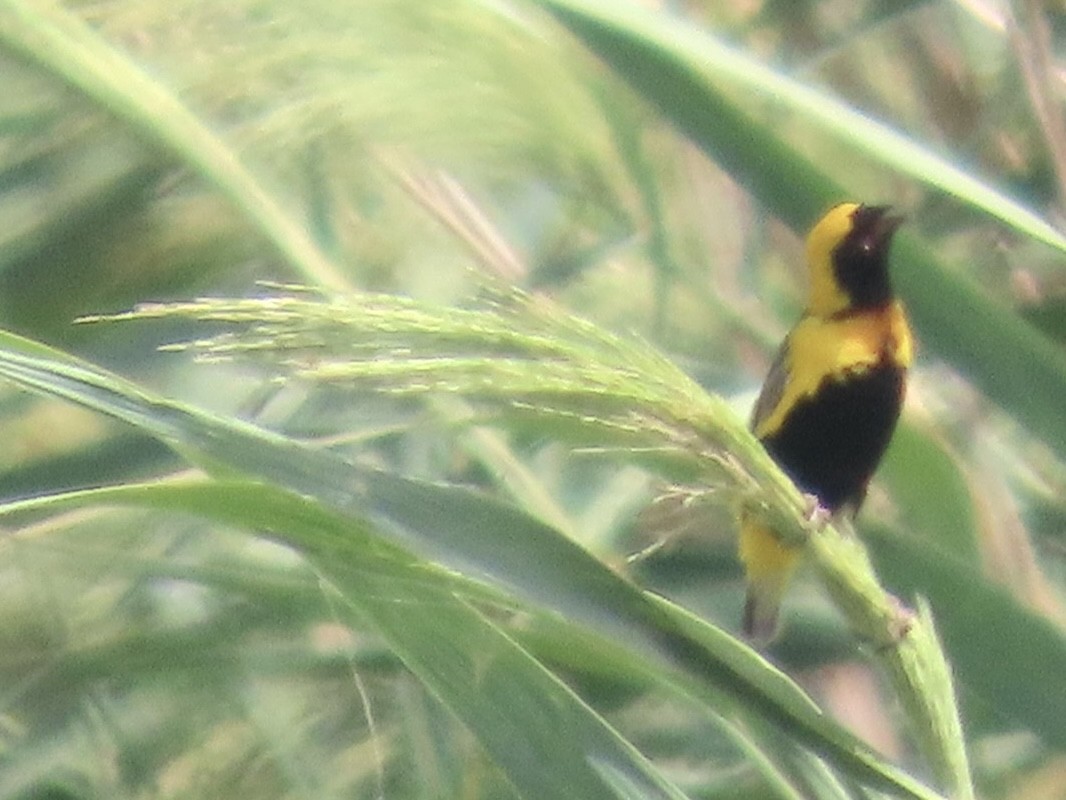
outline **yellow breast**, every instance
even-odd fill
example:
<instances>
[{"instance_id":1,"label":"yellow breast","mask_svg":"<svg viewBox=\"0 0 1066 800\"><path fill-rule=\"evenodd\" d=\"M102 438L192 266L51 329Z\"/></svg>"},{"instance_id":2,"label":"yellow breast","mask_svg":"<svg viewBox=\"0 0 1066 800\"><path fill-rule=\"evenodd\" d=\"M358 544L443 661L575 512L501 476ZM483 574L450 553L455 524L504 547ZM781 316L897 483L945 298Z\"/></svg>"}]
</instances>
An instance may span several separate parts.
<instances>
[{"instance_id":1,"label":"yellow breast","mask_svg":"<svg viewBox=\"0 0 1066 800\"><path fill-rule=\"evenodd\" d=\"M913 341L904 311L897 301L883 309L846 316L837 319L805 316L789 334L784 366L787 376L779 399L772 411L759 421L754 434L761 438L779 429L797 402L815 393L825 381L844 380L886 360L905 368L909 366L913 357Z\"/></svg>"}]
</instances>

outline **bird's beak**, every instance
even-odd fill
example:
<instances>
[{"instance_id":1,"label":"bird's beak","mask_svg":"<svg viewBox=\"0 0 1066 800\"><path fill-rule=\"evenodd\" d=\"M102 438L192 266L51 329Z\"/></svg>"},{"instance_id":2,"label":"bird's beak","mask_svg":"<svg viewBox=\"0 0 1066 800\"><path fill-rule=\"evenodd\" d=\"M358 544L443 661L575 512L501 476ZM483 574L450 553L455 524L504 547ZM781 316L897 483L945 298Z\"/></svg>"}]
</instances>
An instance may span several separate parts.
<instances>
[{"instance_id":1,"label":"bird's beak","mask_svg":"<svg viewBox=\"0 0 1066 800\"><path fill-rule=\"evenodd\" d=\"M884 244L888 242L899 227L905 220L905 216L893 214L891 206L876 206L869 209L875 216L872 232L876 242Z\"/></svg>"}]
</instances>

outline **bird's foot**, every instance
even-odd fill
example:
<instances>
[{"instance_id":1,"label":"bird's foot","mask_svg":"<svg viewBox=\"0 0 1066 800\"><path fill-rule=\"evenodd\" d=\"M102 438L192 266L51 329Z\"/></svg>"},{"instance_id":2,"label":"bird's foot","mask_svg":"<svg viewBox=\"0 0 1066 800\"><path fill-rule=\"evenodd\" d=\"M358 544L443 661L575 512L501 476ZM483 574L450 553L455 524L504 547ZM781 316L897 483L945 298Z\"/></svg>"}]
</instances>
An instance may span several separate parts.
<instances>
[{"instance_id":1,"label":"bird's foot","mask_svg":"<svg viewBox=\"0 0 1066 800\"><path fill-rule=\"evenodd\" d=\"M805 505L804 517L810 528L815 531L821 530L830 522L832 515L828 508L822 505L817 497L811 494L804 494L803 497Z\"/></svg>"}]
</instances>

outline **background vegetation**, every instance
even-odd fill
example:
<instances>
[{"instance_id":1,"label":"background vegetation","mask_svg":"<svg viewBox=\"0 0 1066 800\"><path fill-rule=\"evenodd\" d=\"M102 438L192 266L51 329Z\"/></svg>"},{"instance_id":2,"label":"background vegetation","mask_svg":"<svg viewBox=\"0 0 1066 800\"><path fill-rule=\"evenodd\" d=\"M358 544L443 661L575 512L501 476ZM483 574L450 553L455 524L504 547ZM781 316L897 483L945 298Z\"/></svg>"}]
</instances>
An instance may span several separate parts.
<instances>
[{"instance_id":1,"label":"background vegetation","mask_svg":"<svg viewBox=\"0 0 1066 800\"><path fill-rule=\"evenodd\" d=\"M0 797L641 798L964 796L1061 799L1066 781L1066 613L1063 606L1066 463L1063 242L1066 154L1061 4L956 2L631 3L620 0L452 0L69 2L0 1L0 295L2 396L0 612ZM797 499L752 448L741 423L776 345L803 305L802 232L831 202L846 198L892 203L909 216L893 254L896 279L915 321L921 348L903 423L858 526L885 587L935 620L962 708L959 735L950 685L934 658L872 642L885 598L834 578L864 573L829 530L788 599L784 634L762 660L735 639L743 593L733 526L737 502L764 502L800 530ZM135 320L72 323L153 301ZM202 295L236 302L181 305Z\"/></svg>"}]
</instances>

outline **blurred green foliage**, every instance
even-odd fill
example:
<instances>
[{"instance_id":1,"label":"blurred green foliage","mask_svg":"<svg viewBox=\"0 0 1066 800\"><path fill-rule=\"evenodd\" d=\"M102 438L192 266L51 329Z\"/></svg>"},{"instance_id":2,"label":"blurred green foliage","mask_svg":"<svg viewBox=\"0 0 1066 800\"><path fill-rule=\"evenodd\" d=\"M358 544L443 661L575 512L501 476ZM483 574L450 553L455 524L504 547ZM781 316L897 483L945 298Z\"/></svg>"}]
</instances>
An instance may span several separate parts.
<instances>
[{"instance_id":1,"label":"blurred green foliage","mask_svg":"<svg viewBox=\"0 0 1066 800\"><path fill-rule=\"evenodd\" d=\"M835 731L810 728L790 683L755 660L735 664L756 686L639 664L641 624L661 618L720 659L739 658L732 642L612 580L604 563L727 631L736 631L742 595L730 498L673 492L686 473L610 437L577 440L564 417L495 413L361 385L293 378L279 363L201 362L156 347L219 333L220 325L174 318L78 326L72 320L152 301L271 296L261 280L390 293L442 308L468 304L488 280L517 285L600 326L649 343L743 416L777 342L803 305L802 231L838 195L899 206L910 220L894 255L900 291L913 310L921 346L903 424L858 525L887 588L909 603L927 597L957 681L973 776L981 798L1061 799L1065 780L1066 424L1061 413L1063 261L1054 230L1066 217L1063 8L1053 3L713 2L631 4L628 0L357 0L353 3L45 1L0 3L0 327L61 348L234 425L179 424L142 397L147 423L133 426L10 387L0 393L0 491L7 502L108 485L120 494L23 509L9 517L0 568L0 798L435 797L872 797L888 790L863 750L850 762ZM935 768L901 715L890 684L814 580L801 579L788 598L785 632L768 657L883 758L883 766L935 787ZM393 478L353 480L351 509L313 506L350 463ZM240 419L313 445L333 462L240 429ZM437 537L471 563L418 557ZM210 470L205 489L170 489L192 467ZM513 594L478 581L512 576Z\"/></svg>"}]
</instances>

